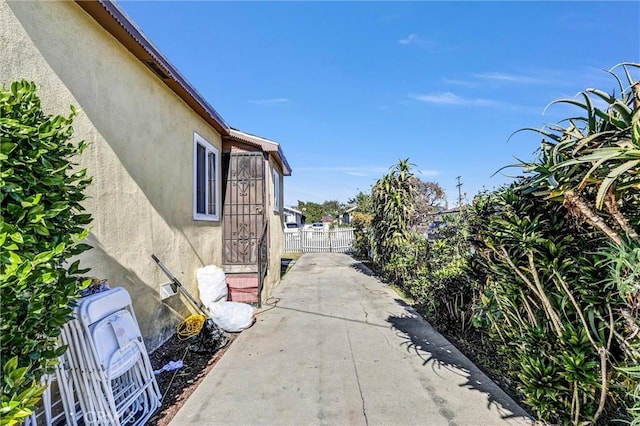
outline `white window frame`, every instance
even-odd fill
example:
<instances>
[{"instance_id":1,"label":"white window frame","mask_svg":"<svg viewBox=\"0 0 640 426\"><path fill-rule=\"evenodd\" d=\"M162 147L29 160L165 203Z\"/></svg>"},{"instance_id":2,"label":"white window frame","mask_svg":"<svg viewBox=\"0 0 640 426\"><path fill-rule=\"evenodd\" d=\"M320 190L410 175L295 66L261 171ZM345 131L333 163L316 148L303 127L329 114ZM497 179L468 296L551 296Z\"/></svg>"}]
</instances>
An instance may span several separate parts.
<instances>
[{"instance_id":1,"label":"white window frame","mask_svg":"<svg viewBox=\"0 0 640 426\"><path fill-rule=\"evenodd\" d=\"M193 219L201 221L218 221L220 214L221 172L221 162L219 150L197 133L194 131L193 146ZM211 153L214 157L212 162L204 161L204 168L203 172L205 177L204 204L205 211L199 211L198 186L199 173L198 164L198 149L199 145L203 148L207 159ZM210 187L211 183L210 179L205 178L210 175L210 173L211 164L214 169L212 178L214 179L213 188ZM213 196L213 208L211 212L206 211L210 203L211 196Z\"/></svg>"},{"instance_id":2,"label":"white window frame","mask_svg":"<svg viewBox=\"0 0 640 426\"><path fill-rule=\"evenodd\" d=\"M276 167L272 166L272 176L273 184L274 192L273 190L274 196L274 212L280 213L282 201L281 180L281 176L279 172Z\"/></svg>"}]
</instances>

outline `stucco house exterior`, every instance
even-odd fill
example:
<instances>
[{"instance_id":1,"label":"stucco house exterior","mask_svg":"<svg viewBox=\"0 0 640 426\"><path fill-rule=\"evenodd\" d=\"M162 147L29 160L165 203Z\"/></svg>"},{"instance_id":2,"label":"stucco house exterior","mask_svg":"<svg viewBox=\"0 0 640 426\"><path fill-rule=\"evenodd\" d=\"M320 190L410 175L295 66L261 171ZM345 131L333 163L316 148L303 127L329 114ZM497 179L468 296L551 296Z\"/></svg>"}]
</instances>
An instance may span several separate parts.
<instances>
[{"instance_id":1,"label":"stucco house exterior","mask_svg":"<svg viewBox=\"0 0 640 426\"><path fill-rule=\"evenodd\" d=\"M233 299L243 302L260 302L260 295L267 296L279 280L279 274L268 272L280 270L281 256L265 255L269 252L280 254L284 252L283 213L283 176L291 175L291 169L277 142L231 128L228 135L223 137L223 173L226 177L225 181L223 225L223 251L222 266L227 275L227 279Z\"/></svg>"},{"instance_id":2,"label":"stucco house exterior","mask_svg":"<svg viewBox=\"0 0 640 426\"><path fill-rule=\"evenodd\" d=\"M340 216L340 223L344 225L350 225L351 223L353 214L357 211L357 206L353 206L345 210Z\"/></svg>"},{"instance_id":3,"label":"stucco house exterior","mask_svg":"<svg viewBox=\"0 0 640 426\"><path fill-rule=\"evenodd\" d=\"M291 174L291 169L278 143L234 130L156 48L115 4L105 1L25 2L0 0L0 40L4 50L0 58L0 84L7 86L13 81L24 79L37 83L44 110L50 114L68 115L71 104L80 110L74 121L74 140L84 140L90 144L78 160L93 178L85 208L94 217L88 242L94 248L82 254L81 265L91 268L90 275L107 281L111 287L122 286L131 294L139 324L148 350L153 350L175 332L175 325L189 313L187 301L177 296L161 301L159 289L168 279L150 256L154 253L193 295L197 295L196 270L205 265L227 266L231 273L254 274L258 282L257 242L264 241L267 264L260 295L264 301L279 280L281 254L283 250L282 203L283 177ZM246 208L254 209L254 221L259 224L248 242L232 235L229 218L244 213ZM232 176L234 157L241 153L252 155L254 175ZM253 184L256 194L249 207L241 195L231 203L230 180L236 187ZM225 255L225 244L233 244L247 244L248 257L231 262Z\"/></svg>"},{"instance_id":4,"label":"stucco house exterior","mask_svg":"<svg viewBox=\"0 0 640 426\"><path fill-rule=\"evenodd\" d=\"M292 207L285 206L284 209L285 223L289 223L296 224L300 227L304 225L306 217L305 217L304 213Z\"/></svg>"}]
</instances>

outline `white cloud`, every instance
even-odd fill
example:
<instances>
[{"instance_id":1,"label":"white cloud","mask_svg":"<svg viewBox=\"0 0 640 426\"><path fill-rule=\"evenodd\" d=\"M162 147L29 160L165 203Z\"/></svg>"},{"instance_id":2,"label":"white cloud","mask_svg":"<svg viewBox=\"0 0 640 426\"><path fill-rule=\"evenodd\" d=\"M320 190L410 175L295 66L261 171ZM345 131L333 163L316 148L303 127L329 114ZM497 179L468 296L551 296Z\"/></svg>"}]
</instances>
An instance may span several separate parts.
<instances>
[{"instance_id":1,"label":"white cloud","mask_svg":"<svg viewBox=\"0 0 640 426\"><path fill-rule=\"evenodd\" d=\"M442 81L447 84L464 87L479 87L487 82L511 84L533 85L538 84L544 84L548 85L566 81L568 77L560 78L557 77L557 72L550 70L539 70L528 74L518 74L495 72L474 73L469 75L469 79L442 78ZM544 78L539 77L542 74Z\"/></svg>"},{"instance_id":2,"label":"white cloud","mask_svg":"<svg viewBox=\"0 0 640 426\"><path fill-rule=\"evenodd\" d=\"M544 83L546 80L525 75L509 74L505 73L492 72L488 73L473 74L475 77L482 80L489 80L509 83L524 84L537 84Z\"/></svg>"},{"instance_id":3,"label":"white cloud","mask_svg":"<svg viewBox=\"0 0 640 426\"><path fill-rule=\"evenodd\" d=\"M300 173L303 172L309 173L318 172L327 173L325 172L338 173L344 173L348 175L359 177L370 177L372 176L379 177L389 171L389 167L375 166L359 166L355 167L351 166L324 166L322 167L302 167L296 168L296 172Z\"/></svg>"},{"instance_id":4,"label":"white cloud","mask_svg":"<svg viewBox=\"0 0 640 426\"><path fill-rule=\"evenodd\" d=\"M405 38L398 40L398 43L402 45L415 45L420 47L427 48L435 47L435 42L421 38L418 34L412 33Z\"/></svg>"},{"instance_id":5,"label":"white cloud","mask_svg":"<svg viewBox=\"0 0 640 426\"><path fill-rule=\"evenodd\" d=\"M447 105L470 106L487 106L497 104L494 101L485 99L478 98L474 99L461 97L451 92L441 92L441 93L409 95L411 98L418 101L426 103Z\"/></svg>"},{"instance_id":6,"label":"white cloud","mask_svg":"<svg viewBox=\"0 0 640 426\"><path fill-rule=\"evenodd\" d=\"M398 43L403 45L407 45L413 42L418 38L417 34L411 34L407 37L399 40Z\"/></svg>"},{"instance_id":7,"label":"white cloud","mask_svg":"<svg viewBox=\"0 0 640 426\"><path fill-rule=\"evenodd\" d=\"M323 174L330 173L337 174L341 173L359 178L372 178L377 179L390 172L391 167L387 166L328 166L326 167L300 167L295 169L297 173L307 173L305 174L319 173ZM416 173L425 176L435 176L440 175L440 172L436 170L417 170Z\"/></svg>"},{"instance_id":8,"label":"white cloud","mask_svg":"<svg viewBox=\"0 0 640 426\"><path fill-rule=\"evenodd\" d=\"M288 98L272 98L274 99L254 100L249 100L248 102L252 104L259 105L274 105L283 104L291 102Z\"/></svg>"},{"instance_id":9,"label":"white cloud","mask_svg":"<svg viewBox=\"0 0 640 426\"><path fill-rule=\"evenodd\" d=\"M459 80L455 79L443 78L443 82L452 85L467 87L478 87L478 83L466 80Z\"/></svg>"}]
</instances>

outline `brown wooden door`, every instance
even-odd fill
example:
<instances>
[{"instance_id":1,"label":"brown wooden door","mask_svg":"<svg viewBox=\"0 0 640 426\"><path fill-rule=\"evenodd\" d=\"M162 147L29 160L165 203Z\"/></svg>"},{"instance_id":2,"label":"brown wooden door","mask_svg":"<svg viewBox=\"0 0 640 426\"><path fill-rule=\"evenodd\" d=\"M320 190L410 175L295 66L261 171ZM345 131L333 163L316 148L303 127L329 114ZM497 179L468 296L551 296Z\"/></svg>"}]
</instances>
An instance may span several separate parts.
<instances>
[{"instance_id":1,"label":"brown wooden door","mask_svg":"<svg viewBox=\"0 0 640 426\"><path fill-rule=\"evenodd\" d=\"M226 175L226 183L224 205L223 229L224 239L224 265L258 265L258 244L264 225L264 201L265 197L264 160L262 153L231 153L224 155Z\"/></svg>"}]
</instances>

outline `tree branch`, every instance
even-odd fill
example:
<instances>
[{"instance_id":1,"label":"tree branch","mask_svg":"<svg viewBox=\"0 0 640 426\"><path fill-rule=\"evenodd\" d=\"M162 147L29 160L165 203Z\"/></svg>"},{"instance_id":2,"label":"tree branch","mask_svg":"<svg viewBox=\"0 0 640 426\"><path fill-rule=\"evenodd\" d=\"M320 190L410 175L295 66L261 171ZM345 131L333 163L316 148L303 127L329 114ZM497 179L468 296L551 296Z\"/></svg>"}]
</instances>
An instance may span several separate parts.
<instances>
[{"instance_id":1,"label":"tree branch","mask_svg":"<svg viewBox=\"0 0 640 426\"><path fill-rule=\"evenodd\" d=\"M563 327L559 317L555 311L550 301L545 293L540 281L534 261L533 253L529 250L528 257L529 265L531 269L531 273L533 277L536 286L541 296L541 301L554 327L558 337L562 336Z\"/></svg>"},{"instance_id":2,"label":"tree branch","mask_svg":"<svg viewBox=\"0 0 640 426\"><path fill-rule=\"evenodd\" d=\"M593 211L581 197L571 190L566 192L564 195L564 206L573 212L578 212L582 218L583 218L592 226L601 231L617 245L622 245L622 239L614 230L610 228L602 218L593 212Z\"/></svg>"},{"instance_id":3,"label":"tree branch","mask_svg":"<svg viewBox=\"0 0 640 426\"><path fill-rule=\"evenodd\" d=\"M599 355L600 359L601 385L601 391L598 408L593 418L594 424L604 410L608 393L607 366L608 348L597 344L591 334L581 308L568 288L566 284L556 270L554 274L571 301L581 321L588 338L594 348ZM609 307L610 323L610 330L613 330L613 316L610 308ZM608 347L611 342L611 332L609 336Z\"/></svg>"},{"instance_id":4,"label":"tree branch","mask_svg":"<svg viewBox=\"0 0 640 426\"><path fill-rule=\"evenodd\" d=\"M607 194L604 200L605 205L607 209L613 218L618 224L632 240L636 241L640 241L640 238L636 231L632 228L626 218L623 216L618 207L617 201L612 187Z\"/></svg>"}]
</instances>

